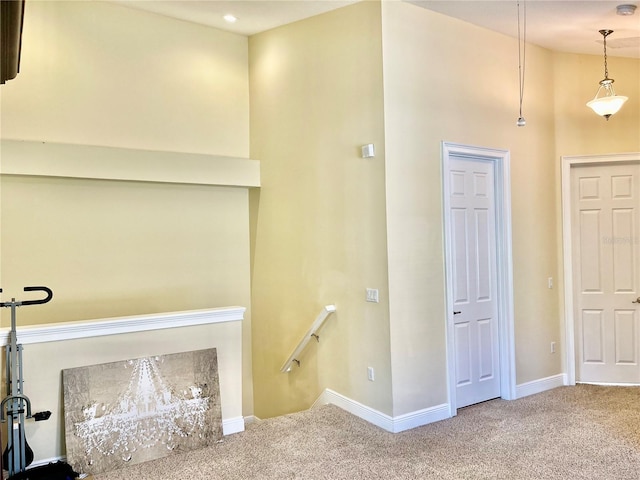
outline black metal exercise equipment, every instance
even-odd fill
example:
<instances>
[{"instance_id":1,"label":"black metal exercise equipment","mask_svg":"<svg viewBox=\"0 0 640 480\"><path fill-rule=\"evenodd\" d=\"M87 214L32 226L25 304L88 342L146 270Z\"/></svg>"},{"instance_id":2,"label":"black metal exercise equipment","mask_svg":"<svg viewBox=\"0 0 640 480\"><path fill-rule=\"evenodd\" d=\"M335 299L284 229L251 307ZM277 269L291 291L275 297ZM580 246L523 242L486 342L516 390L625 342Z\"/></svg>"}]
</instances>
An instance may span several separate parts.
<instances>
[{"instance_id":1,"label":"black metal exercise equipment","mask_svg":"<svg viewBox=\"0 0 640 480\"><path fill-rule=\"evenodd\" d=\"M2 456L3 467L8 471L10 477L25 471L26 467L33 461L34 455L26 440L24 432L24 425L25 419L44 420L50 418L51 412L38 412L32 416L30 399L23 393L22 345L17 343L16 320L16 307L48 303L53 298L53 291L47 287L41 286L24 287L24 292L37 291L46 292L46 299L18 301L13 298L8 302L1 302L0 307L11 308L11 328L9 342L6 348L6 366L7 396L0 402L0 421L7 422L7 446Z\"/></svg>"}]
</instances>

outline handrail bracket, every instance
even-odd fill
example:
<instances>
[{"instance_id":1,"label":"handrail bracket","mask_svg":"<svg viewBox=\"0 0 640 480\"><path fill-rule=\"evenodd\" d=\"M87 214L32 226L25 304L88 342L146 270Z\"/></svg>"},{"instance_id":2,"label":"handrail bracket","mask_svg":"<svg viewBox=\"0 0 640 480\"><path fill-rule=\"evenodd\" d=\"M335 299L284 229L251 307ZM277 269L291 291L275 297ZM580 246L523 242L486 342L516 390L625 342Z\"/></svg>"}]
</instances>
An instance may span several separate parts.
<instances>
[{"instance_id":1,"label":"handrail bracket","mask_svg":"<svg viewBox=\"0 0 640 480\"><path fill-rule=\"evenodd\" d=\"M281 373L287 373L291 371L292 365L295 362L300 368L300 362L298 358L312 337L319 343L319 337L316 332L321 328L324 322L330 314L336 312L336 307L333 305L326 305L317 317L307 332L302 338L293 352L281 368Z\"/></svg>"}]
</instances>

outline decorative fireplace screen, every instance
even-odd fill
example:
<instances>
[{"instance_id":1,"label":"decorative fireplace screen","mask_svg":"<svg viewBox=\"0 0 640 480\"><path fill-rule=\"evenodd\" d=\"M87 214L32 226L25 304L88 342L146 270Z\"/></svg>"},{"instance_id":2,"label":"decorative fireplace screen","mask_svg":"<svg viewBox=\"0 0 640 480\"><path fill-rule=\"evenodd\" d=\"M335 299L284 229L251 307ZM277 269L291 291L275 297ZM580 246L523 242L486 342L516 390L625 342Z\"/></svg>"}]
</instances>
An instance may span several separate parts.
<instances>
[{"instance_id":1,"label":"decorative fireplace screen","mask_svg":"<svg viewBox=\"0 0 640 480\"><path fill-rule=\"evenodd\" d=\"M96 474L178 453L205 447L220 439L222 435L222 425L216 348L189 352L142 358L63 370L63 391L67 461L78 472Z\"/></svg>"}]
</instances>

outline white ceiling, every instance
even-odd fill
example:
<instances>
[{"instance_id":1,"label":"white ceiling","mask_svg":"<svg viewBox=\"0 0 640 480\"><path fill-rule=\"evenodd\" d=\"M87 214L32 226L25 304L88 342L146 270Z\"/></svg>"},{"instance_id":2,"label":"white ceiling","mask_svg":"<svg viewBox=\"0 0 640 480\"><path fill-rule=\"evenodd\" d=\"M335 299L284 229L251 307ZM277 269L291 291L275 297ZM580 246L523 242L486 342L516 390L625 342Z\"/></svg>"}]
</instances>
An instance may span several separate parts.
<instances>
[{"instance_id":1,"label":"white ceiling","mask_svg":"<svg viewBox=\"0 0 640 480\"><path fill-rule=\"evenodd\" d=\"M526 8L526 31L527 41L553 50L565 52L602 55L602 37L597 31L601 29L615 30L607 39L607 54L613 56L640 58L640 7L633 16L616 15L616 6L622 4L640 5L640 0L520 0L521 19ZM120 4L245 35L250 35L345 6L360 0L112 0ZM518 16L517 0L405 0L425 8L511 36L517 37ZM235 24L228 24L222 17L229 12L239 18Z\"/></svg>"},{"instance_id":2,"label":"white ceiling","mask_svg":"<svg viewBox=\"0 0 640 480\"><path fill-rule=\"evenodd\" d=\"M245 35L250 35L313 16L354 3L360 0L111 0L119 4L209 26L228 31ZM222 17L227 14L233 14L239 20L233 24L227 23Z\"/></svg>"},{"instance_id":3,"label":"white ceiling","mask_svg":"<svg viewBox=\"0 0 640 480\"><path fill-rule=\"evenodd\" d=\"M631 4L638 6L639 0L566 0L560 1L538 0L520 0L521 19L526 6L526 33L528 42L553 50L564 52L603 55L602 37L598 30L607 29L614 30L614 33L607 37L607 55L640 58L640 8L631 16L616 15L616 5ZM424 7L517 38L518 13L517 0L500 0L496 1L476 0L444 0L426 1L419 0L410 2Z\"/></svg>"}]
</instances>

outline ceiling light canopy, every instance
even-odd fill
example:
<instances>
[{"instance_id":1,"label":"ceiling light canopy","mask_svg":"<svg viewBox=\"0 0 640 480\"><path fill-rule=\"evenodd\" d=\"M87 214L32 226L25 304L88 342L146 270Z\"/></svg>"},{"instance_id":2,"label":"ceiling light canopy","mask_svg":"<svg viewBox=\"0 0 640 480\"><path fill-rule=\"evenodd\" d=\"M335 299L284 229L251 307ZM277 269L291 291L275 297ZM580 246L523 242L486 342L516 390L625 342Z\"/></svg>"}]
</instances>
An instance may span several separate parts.
<instances>
[{"instance_id":1,"label":"ceiling light canopy","mask_svg":"<svg viewBox=\"0 0 640 480\"><path fill-rule=\"evenodd\" d=\"M618 15L627 16L632 15L634 14L637 7L636 5L630 4L624 4L622 5L618 5L616 8L616 12Z\"/></svg>"},{"instance_id":2,"label":"ceiling light canopy","mask_svg":"<svg viewBox=\"0 0 640 480\"><path fill-rule=\"evenodd\" d=\"M605 117L608 122L610 116L618 112L622 106L628 99L628 97L616 95L613 86L614 80L608 77L606 46L606 37L614 32L611 30L600 30L599 32L603 35L604 41L604 56L605 78L599 82L599 87L594 98L585 105L589 106L596 114ZM603 96L597 97L603 91Z\"/></svg>"}]
</instances>

